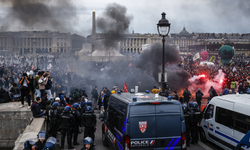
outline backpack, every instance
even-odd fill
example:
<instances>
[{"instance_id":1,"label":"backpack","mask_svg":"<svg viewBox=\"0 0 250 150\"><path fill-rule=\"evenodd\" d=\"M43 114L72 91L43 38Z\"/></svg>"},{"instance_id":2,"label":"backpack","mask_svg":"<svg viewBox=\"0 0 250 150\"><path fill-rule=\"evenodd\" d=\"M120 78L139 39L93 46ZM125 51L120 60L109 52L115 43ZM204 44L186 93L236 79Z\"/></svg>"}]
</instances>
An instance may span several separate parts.
<instances>
[{"instance_id":1,"label":"backpack","mask_svg":"<svg viewBox=\"0 0 250 150\"><path fill-rule=\"evenodd\" d=\"M229 90L227 89L225 89L224 92L225 95L229 94Z\"/></svg>"}]
</instances>

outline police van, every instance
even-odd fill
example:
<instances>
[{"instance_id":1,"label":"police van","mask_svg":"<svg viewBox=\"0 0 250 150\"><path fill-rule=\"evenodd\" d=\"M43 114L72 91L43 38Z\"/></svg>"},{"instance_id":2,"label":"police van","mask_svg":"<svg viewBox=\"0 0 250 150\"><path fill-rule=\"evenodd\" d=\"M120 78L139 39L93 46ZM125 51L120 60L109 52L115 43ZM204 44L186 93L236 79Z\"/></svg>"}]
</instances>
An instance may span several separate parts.
<instances>
[{"instance_id":1,"label":"police van","mask_svg":"<svg viewBox=\"0 0 250 150\"><path fill-rule=\"evenodd\" d=\"M241 140L235 148L234 150L240 150L245 148L249 148L250 146L250 129L248 132Z\"/></svg>"},{"instance_id":2,"label":"police van","mask_svg":"<svg viewBox=\"0 0 250 150\"><path fill-rule=\"evenodd\" d=\"M186 150L185 121L181 105L179 101L173 100L169 100L165 97L147 93L119 93L117 94L113 94L109 97L108 107L106 111L104 121L102 125L102 139L103 145L108 146L114 150L164 150L166 149L171 150Z\"/></svg>"},{"instance_id":3,"label":"police van","mask_svg":"<svg viewBox=\"0 0 250 150\"><path fill-rule=\"evenodd\" d=\"M200 124L200 128L199 130L201 139L204 143L207 139L208 140L214 143L224 149L228 149L233 150L235 147L244 136L250 129L250 95L244 94L235 94L233 95L227 95L214 97L209 103L207 107L203 110L203 117ZM249 147L246 147L242 149L249 149Z\"/></svg>"}]
</instances>

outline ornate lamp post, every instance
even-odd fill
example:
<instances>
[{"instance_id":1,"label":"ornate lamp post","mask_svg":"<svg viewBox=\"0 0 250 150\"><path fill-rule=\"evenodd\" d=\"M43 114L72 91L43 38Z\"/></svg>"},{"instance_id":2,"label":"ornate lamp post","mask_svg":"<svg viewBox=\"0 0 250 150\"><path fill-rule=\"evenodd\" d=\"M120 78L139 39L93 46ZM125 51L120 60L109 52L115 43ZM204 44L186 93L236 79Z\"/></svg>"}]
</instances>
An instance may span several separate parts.
<instances>
[{"instance_id":1,"label":"ornate lamp post","mask_svg":"<svg viewBox=\"0 0 250 150\"><path fill-rule=\"evenodd\" d=\"M165 94L165 82L164 84L165 78L164 80L165 74L165 37L168 36L170 29L170 25L169 21L165 18L166 14L164 11L161 15L162 15L162 19L160 20L159 21L157 25L157 29L159 34L159 36L163 37L162 41L163 45L162 58L162 79L161 77L162 85L162 94Z\"/></svg>"}]
</instances>

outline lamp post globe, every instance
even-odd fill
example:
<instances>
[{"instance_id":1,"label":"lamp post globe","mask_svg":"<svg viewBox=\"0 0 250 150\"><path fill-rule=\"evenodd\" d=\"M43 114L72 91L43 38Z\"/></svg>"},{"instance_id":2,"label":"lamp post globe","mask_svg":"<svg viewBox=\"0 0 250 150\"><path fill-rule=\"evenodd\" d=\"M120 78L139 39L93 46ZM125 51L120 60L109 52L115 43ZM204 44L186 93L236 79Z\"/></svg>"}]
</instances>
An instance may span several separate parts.
<instances>
[{"instance_id":1,"label":"lamp post globe","mask_svg":"<svg viewBox=\"0 0 250 150\"><path fill-rule=\"evenodd\" d=\"M157 29L159 34L159 36L164 36L162 37L168 36L170 29L170 24L168 20L167 20L165 16L166 16L166 13L164 12L160 15L162 15L161 21L160 19L157 25Z\"/></svg>"},{"instance_id":2,"label":"lamp post globe","mask_svg":"<svg viewBox=\"0 0 250 150\"><path fill-rule=\"evenodd\" d=\"M165 37L168 36L170 29L170 24L168 20L167 20L165 16L166 16L166 13L164 12L160 15L162 15L161 21L160 19L157 25L157 28L159 35L163 37L162 41L163 45L162 56L162 77L161 75L162 88L161 95L165 95L165 81L167 81L163 78L165 78Z\"/></svg>"}]
</instances>

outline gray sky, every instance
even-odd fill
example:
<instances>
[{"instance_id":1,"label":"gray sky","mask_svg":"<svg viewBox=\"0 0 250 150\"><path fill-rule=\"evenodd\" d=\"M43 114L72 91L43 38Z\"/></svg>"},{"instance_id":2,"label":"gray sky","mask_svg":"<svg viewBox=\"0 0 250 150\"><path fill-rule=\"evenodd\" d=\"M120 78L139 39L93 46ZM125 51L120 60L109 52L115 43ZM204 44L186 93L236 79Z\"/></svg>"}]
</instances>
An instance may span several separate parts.
<instances>
[{"instance_id":1,"label":"gray sky","mask_svg":"<svg viewBox=\"0 0 250 150\"><path fill-rule=\"evenodd\" d=\"M127 9L127 14L134 17L129 27L131 33L133 29L137 33L157 33L156 25L161 18L161 13L165 12L167 18L171 24L171 28L170 33L179 33L185 25L187 31L192 32L199 32L222 33L250 33L250 0L154 0L156 1L148 0L86 0L69 0L74 7L76 8L77 20L72 26L78 34L84 35L88 35L91 33L92 19L92 11L94 7L96 12L96 17L100 16L103 12L106 7L109 3L116 3L125 6ZM0 10L1 18L3 18L6 13L5 8L0 6ZM14 26L9 29L14 30L19 27L13 25Z\"/></svg>"}]
</instances>

